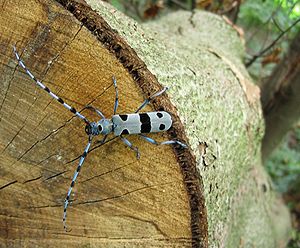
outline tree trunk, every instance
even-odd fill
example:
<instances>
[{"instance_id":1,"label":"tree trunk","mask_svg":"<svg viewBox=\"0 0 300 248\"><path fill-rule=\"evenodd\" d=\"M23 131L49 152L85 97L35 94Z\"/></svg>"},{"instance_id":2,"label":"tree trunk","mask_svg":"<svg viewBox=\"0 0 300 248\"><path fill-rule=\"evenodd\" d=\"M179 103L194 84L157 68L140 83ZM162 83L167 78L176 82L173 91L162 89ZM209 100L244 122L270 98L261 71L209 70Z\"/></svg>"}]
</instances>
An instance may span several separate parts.
<instances>
[{"instance_id":1,"label":"tree trunk","mask_svg":"<svg viewBox=\"0 0 300 248\"><path fill-rule=\"evenodd\" d=\"M262 96L262 101L266 125L266 132L263 140L262 151L263 159L265 160L279 144L288 131L299 121L300 117L300 72L300 34L299 32L292 42L289 50L287 54L274 70L270 78L261 86Z\"/></svg>"},{"instance_id":2,"label":"tree trunk","mask_svg":"<svg viewBox=\"0 0 300 248\"><path fill-rule=\"evenodd\" d=\"M2 149L0 167L0 246L18 247L207 247L209 242L210 247L265 246L271 247L285 242L289 228L289 216L287 210L276 198L269 186L269 180L260 164L260 145L263 129L257 88L253 86L240 60L244 52L239 38L233 29L219 17L201 12L177 12L155 22L140 26L105 3L98 1L43 0L38 2L31 0L22 2L11 0L2 2L0 13L1 34L0 39L1 79L0 132ZM119 90L119 113L132 113L151 94L162 88L161 84L171 86L168 94L157 98L145 111L164 109L172 114L174 121L173 127L169 132L148 135L159 141L177 138L189 143L190 149L168 146L154 146L135 136L128 136L131 142L140 149L141 159L137 160L134 153L117 138L103 145L93 144L76 183L67 221L71 231L66 233L63 229L62 220L63 203L70 181L87 141L83 122L72 115L44 91L40 90L16 62L12 50L14 43L21 54L21 58L36 77L62 98L91 119L97 120L97 116L83 107L90 104L100 109L107 117L112 115L115 95L111 77L116 76Z\"/></svg>"}]
</instances>

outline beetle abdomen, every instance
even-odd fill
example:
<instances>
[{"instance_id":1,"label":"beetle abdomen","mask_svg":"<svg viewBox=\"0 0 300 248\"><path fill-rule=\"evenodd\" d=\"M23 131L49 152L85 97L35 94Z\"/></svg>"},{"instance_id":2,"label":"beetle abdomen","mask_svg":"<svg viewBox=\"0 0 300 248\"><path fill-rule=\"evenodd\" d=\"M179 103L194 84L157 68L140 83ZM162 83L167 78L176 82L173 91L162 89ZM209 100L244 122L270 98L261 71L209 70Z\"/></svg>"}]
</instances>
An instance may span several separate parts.
<instances>
[{"instance_id":1,"label":"beetle abdomen","mask_svg":"<svg viewBox=\"0 0 300 248\"><path fill-rule=\"evenodd\" d=\"M146 133L161 132L166 131L170 128L172 124L172 120L170 114L164 111L155 112L137 113L130 114L112 115L112 121L114 125L114 134L117 136L124 134L135 134Z\"/></svg>"}]
</instances>

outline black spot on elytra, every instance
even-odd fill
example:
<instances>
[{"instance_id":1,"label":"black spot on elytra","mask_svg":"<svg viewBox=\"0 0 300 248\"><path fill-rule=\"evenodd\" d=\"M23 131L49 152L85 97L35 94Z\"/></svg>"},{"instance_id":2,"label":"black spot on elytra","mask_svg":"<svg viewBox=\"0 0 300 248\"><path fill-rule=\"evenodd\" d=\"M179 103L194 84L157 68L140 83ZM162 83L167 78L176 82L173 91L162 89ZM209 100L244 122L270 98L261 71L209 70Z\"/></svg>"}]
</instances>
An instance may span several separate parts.
<instances>
[{"instance_id":1,"label":"black spot on elytra","mask_svg":"<svg viewBox=\"0 0 300 248\"><path fill-rule=\"evenodd\" d=\"M163 114L159 112L158 111L157 116L160 118L164 117L163 116Z\"/></svg>"},{"instance_id":2,"label":"black spot on elytra","mask_svg":"<svg viewBox=\"0 0 300 248\"><path fill-rule=\"evenodd\" d=\"M141 133L149 133L151 130L151 123L149 115L146 113L142 113L140 114L139 114L141 125Z\"/></svg>"},{"instance_id":3,"label":"black spot on elytra","mask_svg":"<svg viewBox=\"0 0 300 248\"><path fill-rule=\"evenodd\" d=\"M160 124L159 128L160 130L164 130L165 129L165 125L164 124Z\"/></svg>"},{"instance_id":4,"label":"black spot on elytra","mask_svg":"<svg viewBox=\"0 0 300 248\"><path fill-rule=\"evenodd\" d=\"M98 129L100 133L102 130L102 125L98 125Z\"/></svg>"},{"instance_id":5,"label":"black spot on elytra","mask_svg":"<svg viewBox=\"0 0 300 248\"><path fill-rule=\"evenodd\" d=\"M122 120L125 121L128 119L128 115L119 115Z\"/></svg>"},{"instance_id":6,"label":"black spot on elytra","mask_svg":"<svg viewBox=\"0 0 300 248\"><path fill-rule=\"evenodd\" d=\"M129 134L129 131L127 129L123 129L121 133L121 135L125 134Z\"/></svg>"}]
</instances>

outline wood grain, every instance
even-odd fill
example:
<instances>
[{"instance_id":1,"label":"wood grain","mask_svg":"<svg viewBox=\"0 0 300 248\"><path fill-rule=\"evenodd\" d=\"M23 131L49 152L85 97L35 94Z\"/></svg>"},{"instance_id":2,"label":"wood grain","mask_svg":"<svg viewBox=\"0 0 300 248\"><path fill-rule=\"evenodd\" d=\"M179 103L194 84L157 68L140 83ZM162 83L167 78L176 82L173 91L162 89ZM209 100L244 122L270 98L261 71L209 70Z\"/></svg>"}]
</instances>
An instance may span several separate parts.
<instances>
[{"instance_id":1,"label":"wood grain","mask_svg":"<svg viewBox=\"0 0 300 248\"><path fill-rule=\"evenodd\" d=\"M11 48L15 44L24 62L34 75L69 104L81 111L88 103L99 109L108 117L112 115L114 100L114 90L112 86L112 75L117 78L119 90L119 113L132 113L147 96L138 85L129 71L111 51L68 11L55 1L26 1L6 0L0 7L0 23L1 29L0 44L1 76L0 115L0 147L2 151L0 161L0 247L54 247L58 246L79 247L189 247L193 246L190 199L178 157L171 146L157 147L147 143L135 136L128 138L140 149L141 159L137 160L134 155L118 138L101 146L95 147L88 155L75 186L73 202L68 210L67 225L73 230L64 233L62 224L63 202L74 171L87 141L83 122L74 116L35 85L18 65ZM167 133L149 135L159 141L170 139ZM81 112L90 119L97 120L97 116L87 109ZM158 85L147 87L153 94ZM153 110L153 107L147 107L145 111ZM167 99L165 95L161 104Z\"/></svg>"}]
</instances>

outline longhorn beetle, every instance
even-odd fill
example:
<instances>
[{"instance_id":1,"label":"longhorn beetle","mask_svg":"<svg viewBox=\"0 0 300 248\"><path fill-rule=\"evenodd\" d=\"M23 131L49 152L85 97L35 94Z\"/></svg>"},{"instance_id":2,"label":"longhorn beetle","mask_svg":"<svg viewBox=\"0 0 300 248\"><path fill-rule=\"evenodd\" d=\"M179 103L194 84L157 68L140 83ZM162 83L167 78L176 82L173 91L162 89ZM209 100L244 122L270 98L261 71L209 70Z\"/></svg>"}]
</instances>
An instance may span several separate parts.
<instances>
[{"instance_id":1,"label":"longhorn beetle","mask_svg":"<svg viewBox=\"0 0 300 248\"><path fill-rule=\"evenodd\" d=\"M85 122L86 126L85 131L88 136L88 143L84 150L83 154L81 155L79 163L75 172L64 202L63 225L65 230L67 231L66 220L67 214L67 210L70 200L71 193L82 166L89 150L93 137L101 134L104 135L103 139L100 141L103 145L109 133L114 133L114 135L118 137L132 150L136 153L137 160L140 156L138 149L127 139L123 135L129 134L137 134L146 141L156 145L177 144L186 149L188 145L176 140L165 141L160 143L151 138L143 134L146 133L151 133L167 131L172 125L171 115L167 112L163 111L140 113L137 113L147 105L156 97L164 93L168 88L166 87L146 99L134 113L128 114L116 114L119 100L118 97L118 93L117 82L114 76L112 78L115 91L115 98L113 115L111 119L106 118L101 111L91 106L86 106L85 108L93 110L100 116L100 120L96 122L91 122L83 115L74 108L69 105L62 99L55 94L46 86L42 83L28 70L17 51L14 45L13 50L19 65L23 68L29 77L41 88L46 91L49 95L60 103L67 109Z\"/></svg>"}]
</instances>

